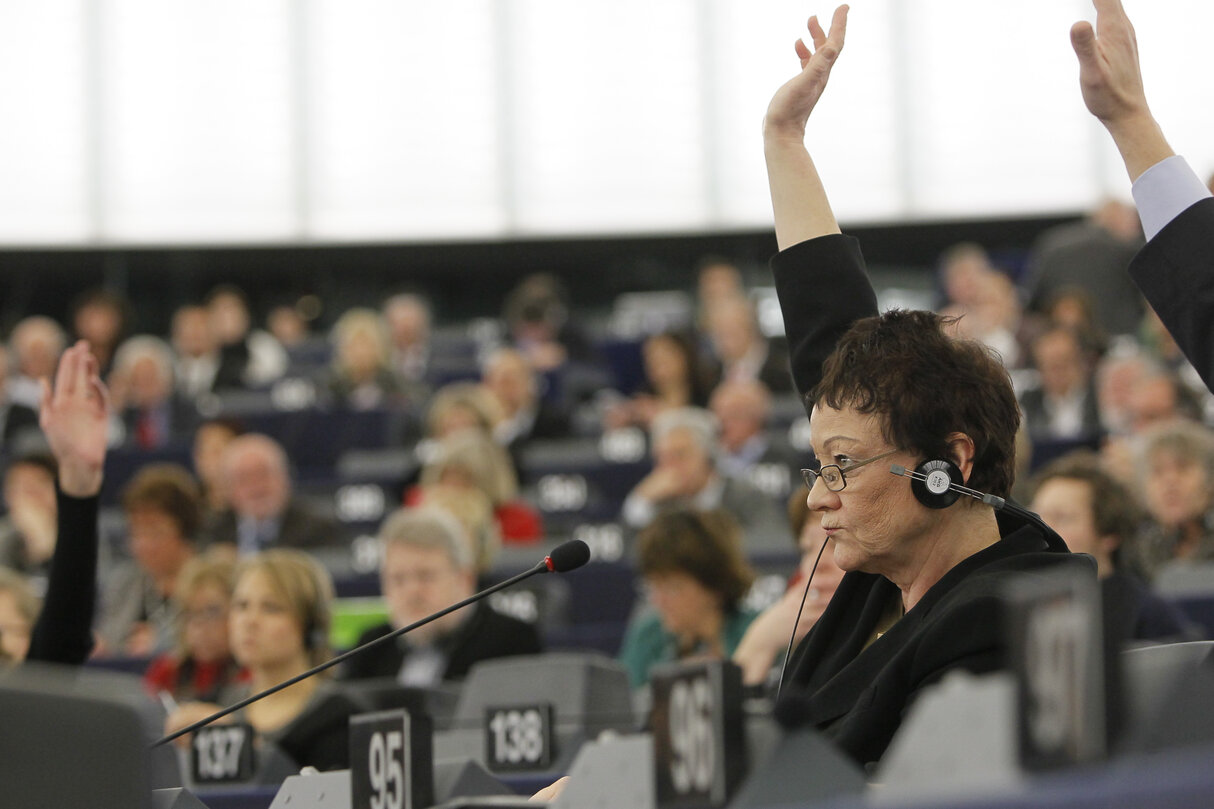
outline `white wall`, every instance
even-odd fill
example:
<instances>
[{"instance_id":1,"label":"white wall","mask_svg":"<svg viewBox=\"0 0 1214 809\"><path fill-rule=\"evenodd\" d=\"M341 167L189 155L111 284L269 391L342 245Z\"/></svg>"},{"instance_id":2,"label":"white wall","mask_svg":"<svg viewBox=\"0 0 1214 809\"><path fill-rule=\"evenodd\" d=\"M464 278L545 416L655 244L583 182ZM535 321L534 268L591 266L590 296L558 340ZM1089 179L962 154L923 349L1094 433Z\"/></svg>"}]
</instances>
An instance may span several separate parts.
<instances>
[{"instance_id":1,"label":"white wall","mask_svg":"<svg viewBox=\"0 0 1214 809\"><path fill-rule=\"evenodd\" d=\"M0 0L0 245L376 241L762 228L770 223L759 126L769 96L798 67L792 46L811 10L828 19L833 6L783 0L247 0ZM1128 195L1128 183L1105 135L1082 108L1067 31L1073 20L1094 15L1087 0L853 0L848 42L808 137L840 218L849 222L1036 214L1081 209L1108 193ZM1214 167L1214 74L1202 58L1214 15L1210 0L1125 0L1137 27L1150 98L1174 145L1203 174Z\"/></svg>"}]
</instances>

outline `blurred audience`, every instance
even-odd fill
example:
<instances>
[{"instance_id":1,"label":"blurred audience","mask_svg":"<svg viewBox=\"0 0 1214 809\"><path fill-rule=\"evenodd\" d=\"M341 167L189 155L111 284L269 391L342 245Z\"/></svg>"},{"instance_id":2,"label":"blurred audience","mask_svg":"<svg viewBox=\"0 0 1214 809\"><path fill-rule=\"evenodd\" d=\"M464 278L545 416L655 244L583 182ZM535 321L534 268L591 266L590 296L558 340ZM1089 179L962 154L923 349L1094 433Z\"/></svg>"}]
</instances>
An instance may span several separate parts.
<instances>
[{"instance_id":1,"label":"blurred audience","mask_svg":"<svg viewBox=\"0 0 1214 809\"><path fill-rule=\"evenodd\" d=\"M1188 622L1173 605L1151 592L1145 583L1128 568L1143 515L1131 491L1101 468L1099 458L1092 453L1077 452L1054 461L1039 472L1030 484L1033 490L1030 508L1060 535L1072 552L1089 554L1096 560L1103 601L1103 626L1113 639L1121 640L1184 640L1191 632Z\"/></svg>"},{"instance_id":2,"label":"blurred audience","mask_svg":"<svg viewBox=\"0 0 1214 809\"><path fill-rule=\"evenodd\" d=\"M725 380L717 387L710 399L710 408L719 425L719 449L716 458L717 469L724 475L748 480L769 496L782 497L789 493L792 470L799 467L797 455L782 436L777 439L766 430L771 404L771 395L763 383L753 380ZM772 480L780 485L773 486Z\"/></svg>"},{"instance_id":3,"label":"blurred audience","mask_svg":"<svg viewBox=\"0 0 1214 809\"><path fill-rule=\"evenodd\" d=\"M226 545L243 557L274 547L317 549L325 547L340 547L346 544L346 539L337 523L330 517L317 513L293 495L287 456L281 445L266 435L251 433L232 439L224 451L221 466L229 510L210 523L203 546Z\"/></svg>"},{"instance_id":4,"label":"blurred audience","mask_svg":"<svg viewBox=\"0 0 1214 809\"><path fill-rule=\"evenodd\" d=\"M753 305L745 297L717 302L709 312L707 319L707 333L716 359L720 365L720 379L732 381L759 381L773 392L784 393L794 391L787 348L782 341L769 341L760 333Z\"/></svg>"},{"instance_id":5,"label":"blurred audience","mask_svg":"<svg viewBox=\"0 0 1214 809\"><path fill-rule=\"evenodd\" d=\"M333 596L332 581L324 568L302 551L275 549L254 556L240 563L229 613L229 639L234 659L249 672L247 681L221 690L220 703L225 706L281 683L330 658L329 634ZM343 716L329 728L301 728L303 718L327 695L322 686L329 678L329 672L323 672L266 697L233 714L226 722L241 721L253 726L263 757L271 744L283 749L298 767L313 766L323 771L348 766L348 737ZM166 719L166 733L174 732L221 709L221 704L191 701L182 705Z\"/></svg>"},{"instance_id":6,"label":"blurred audience","mask_svg":"<svg viewBox=\"0 0 1214 809\"><path fill-rule=\"evenodd\" d=\"M431 356L431 312L423 297L412 294L399 294L386 299L381 310L387 325L391 348L391 368L404 388L425 389Z\"/></svg>"},{"instance_id":7,"label":"blurred audience","mask_svg":"<svg viewBox=\"0 0 1214 809\"><path fill-rule=\"evenodd\" d=\"M519 497L517 477L506 450L479 429L462 429L448 435L437 444L433 456L422 468L419 487L413 487L406 492L404 505L411 506L419 504L425 497L425 491L436 485L480 491L488 497L493 506L495 521L502 540L507 543L536 542L544 536L542 521L538 511Z\"/></svg>"},{"instance_id":8,"label":"blurred audience","mask_svg":"<svg viewBox=\"0 0 1214 809\"><path fill-rule=\"evenodd\" d=\"M1137 469L1150 522L1141 539L1135 546L1137 566L1149 577L1154 577L1164 565L1176 562L1214 560L1214 436L1208 428L1195 423L1182 421L1159 424L1143 435L1143 449Z\"/></svg>"},{"instance_id":9,"label":"blurred audience","mask_svg":"<svg viewBox=\"0 0 1214 809\"><path fill-rule=\"evenodd\" d=\"M512 453L518 468L518 454L528 441L535 439L551 439L570 435L570 421L568 415L554 405L540 398L540 382L524 354L514 349L502 348L493 352L485 362L482 373L482 383L499 404L502 416L492 431L495 439Z\"/></svg>"},{"instance_id":10,"label":"blurred audience","mask_svg":"<svg viewBox=\"0 0 1214 809\"><path fill-rule=\"evenodd\" d=\"M174 647L153 660L144 675L144 685L153 695L166 694L179 703L192 701L217 702L225 691L237 686L246 676L231 654L228 633L229 610L235 581L234 565L229 558L201 556L192 559L184 565L173 590L176 619Z\"/></svg>"},{"instance_id":11,"label":"blurred audience","mask_svg":"<svg viewBox=\"0 0 1214 809\"><path fill-rule=\"evenodd\" d=\"M29 439L40 442L41 436L38 426L38 416L35 407L14 401L11 394L10 365L10 353L6 346L0 345L0 450L10 453L19 452Z\"/></svg>"},{"instance_id":12,"label":"blurred audience","mask_svg":"<svg viewBox=\"0 0 1214 809\"><path fill-rule=\"evenodd\" d=\"M145 657L171 649L178 617L174 589L183 567L193 558L201 519L200 497L196 483L187 470L174 464L151 464L143 467L122 492L122 505L128 528L128 546L133 560L119 565L108 575L97 630L101 645L99 653L112 656Z\"/></svg>"},{"instance_id":13,"label":"blurred audience","mask_svg":"<svg viewBox=\"0 0 1214 809\"><path fill-rule=\"evenodd\" d=\"M9 340L13 361L7 386L10 401L37 411L40 400L41 392L39 380L52 378L60 356L66 348L67 338L62 328L53 320L44 316L30 316L21 320L14 328Z\"/></svg>"},{"instance_id":14,"label":"blurred audience","mask_svg":"<svg viewBox=\"0 0 1214 809\"><path fill-rule=\"evenodd\" d=\"M210 319L212 331L220 347L221 354L220 367L215 380L216 390L264 387L282 376L288 367L288 358L285 350L269 332L253 329L247 298L240 289L232 285L221 285L208 292L205 303Z\"/></svg>"},{"instance_id":15,"label":"blurred audience","mask_svg":"<svg viewBox=\"0 0 1214 809\"><path fill-rule=\"evenodd\" d=\"M476 589L477 565L469 537L454 516L439 508L400 509L385 520L378 535L382 547L381 584L391 621L367 630L358 640L359 645L373 641L473 595ZM384 643L346 661L342 676L349 679L392 677L405 686L426 687L464 678L473 664L480 661L514 655L540 653L541 643L535 626L495 611L485 600L422 625L391 642Z\"/></svg>"},{"instance_id":16,"label":"blurred audience","mask_svg":"<svg viewBox=\"0 0 1214 809\"><path fill-rule=\"evenodd\" d=\"M171 325L171 341L175 358L176 389L183 398L196 403L203 397L214 392L221 363L221 355L217 338L212 329L210 315L205 307L198 305L187 305L178 308L174 313Z\"/></svg>"},{"instance_id":17,"label":"blurred audience","mask_svg":"<svg viewBox=\"0 0 1214 809\"><path fill-rule=\"evenodd\" d=\"M108 376L112 360L119 344L127 335L130 326L131 312L130 302L122 295L104 287L87 290L76 297L70 308L70 320L75 339L84 339L97 362L102 376Z\"/></svg>"},{"instance_id":18,"label":"blurred audience","mask_svg":"<svg viewBox=\"0 0 1214 809\"><path fill-rule=\"evenodd\" d=\"M740 526L724 511L679 510L662 514L640 533L638 540L638 571L644 582L648 607L630 621L619 656L635 689L648 684L653 666L683 660L706 659L727 659L733 655L746 630L757 615L741 604L755 577L743 554Z\"/></svg>"},{"instance_id":19,"label":"blurred audience","mask_svg":"<svg viewBox=\"0 0 1214 809\"><path fill-rule=\"evenodd\" d=\"M1034 367L1039 375L1039 384L1024 391L1020 396L1020 403L1029 434L1035 440L1070 440L1093 439L1101 433L1102 428L1090 357L1086 355L1079 337L1067 327L1055 326L1038 336L1032 344L1031 351Z\"/></svg>"},{"instance_id":20,"label":"blurred audience","mask_svg":"<svg viewBox=\"0 0 1214 809\"><path fill-rule=\"evenodd\" d=\"M536 372L545 373L556 370L570 362L589 362L594 356L588 340L576 325L570 321L568 294L564 284L552 274L538 273L526 277L509 293L505 301L503 316L511 345L525 355Z\"/></svg>"},{"instance_id":21,"label":"blurred audience","mask_svg":"<svg viewBox=\"0 0 1214 809\"><path fill-rule=\"evenodd\" d=\"M156 450L185 440L194 432L198 419L198 411L192 402L177 395L174 387L173 368L174 360L172 351L165 341L149 335L138 335L125 340L115 353L110 383L114 409L121 420L123 443L144 450Z\"/></svg>"},{"instance_id":22,"label":"blurred audience","mask_svg":"<svg viewBox=\"0 0 1214 809\"><path fill-rule=\"evenodd\" d=\"M786 548L788 532L773 501L745 480L725 476L719 473L715 459L719 450L717 422L710 412L696 408L681 408L665 412L655 419L651 433L654 467L632 490L625 499L621 513L623 521L630 527L640 529L652 523L657 516L667 511L692 509L701 511L721 509L730 513L742 526L746 547L778 545Z\"/></svg>"},{"instance_id":23,"label":"blurred audience","mask_svg":"<svg viewBox=\"0 0 1214 809\"><path fill-rule=\"evenodd\" d=\"M686 333L670 331L651 336L642 344L642 355L645 378L644 388L630 399L616 403L605 412L604 425L608 430L632 425L649 429L657 415L666 410L685 407L706 407L715 379L700 355L695 341Z\"/></svg>"},{"instance_id":24,"label":"blurred audience","mask_svg":"<svg viewBox=\"0 0 1214 809\"><path fill-rule=\"evenodd\" d=\"M697 327L702 331L708 332L711 314L719 305L739 300L745 300L747 296L741 272L735 263L724 257L709 255L701 258L697 263L697 288L696 292L698 307L696 318Z\"/></svg>"},{"instance_id":25,"label":"blurred audience","mask_svg":"<svg viewBox=\"0 0 1214 809\"><path fill-rule=\"evenodd\" d=\"M1136 328L1144 310L1142 297L1126 271L1131 260L1143 243L1141 229L1135 209L1119 200L1105 200L1085 221L1051 228L1038 238L1030 256L1025 285L1030 307L1042 313L1067 288L1083 289L1088 295L1093 309L1094 321L1111 335L1132 334Z\"/></svg>"},{"instance_id":26,"label":"blurred audience","mask_svg":"<svg viewBox=\"0 0 1214 809\"><path fill-rule=\"evenodd\" d=\"M210 532L212 523L228 510L227 489L223 464L223 456L230 443L245 432L243 425L232 419L216 418L202 421L195 430L191 451L193 469L200 486L204 516L204 530Z\"/></svg>"},{"instance_id":27,"label":"blurred audience","mask_svg":"<svg viewBox=\"0 0 1214 809\"><path fill-rule=\"evenodd\" d=\"M0 565L36 579L36 592L44 587L55 548L58 528L55 479L57 470L54 458L47 454L38 453L20 456L13 460L4 472L3 495L7 513L0 521Z\"/></svg>"},{"instance_id":28,"label":"blurred audience","mask_svg":"<svg viewBox=\"0 0 1214 809\"><path fill-rule=\"evenodd\" d=\"M391 406L401 390L390 366L390 348L387 332L380 314L375 309L355 308L345 312L334 325L330 333L330 339L333 345L333 356L328 385L340 404L353 410L367 410Z\"/></svg>"}]
</instances>

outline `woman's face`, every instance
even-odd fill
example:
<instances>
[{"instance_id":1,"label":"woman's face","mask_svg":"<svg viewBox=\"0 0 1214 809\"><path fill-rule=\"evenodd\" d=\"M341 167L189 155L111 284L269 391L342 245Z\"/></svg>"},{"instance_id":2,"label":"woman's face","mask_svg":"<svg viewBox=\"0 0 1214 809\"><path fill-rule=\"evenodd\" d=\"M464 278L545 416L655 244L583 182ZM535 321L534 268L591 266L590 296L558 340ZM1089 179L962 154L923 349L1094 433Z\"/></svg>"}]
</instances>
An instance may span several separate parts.
<instances>
[{"instance_id":1,"label":"woman's face","mask_svg":"<svg viewBox=\"0 0 1214 809\"><path fill-rule=\"evenodd\" d=\"M303 660L306 656L302 624L292 612L287 602L261 570L251 569L239 579L232 600L229 621L230 636L233 656L240 663L252 669L276 667Z\"/></svg>"},{"instance_id":2,"label":"woman's face","mask_svg":"<svg viewBox=\"0 0 1214 809\"><path fill-rule=\"evenodd\" d=\"M1171 528L1201 517L1210 505L1210 483L1202 466L1198 461L1167 450L1157 450L1147 457L1145 495L1150 514L1164 526Z\"/></svg>"},{"instance_id":3,"label":"woman's face","mask_svg":"<svg viewBox=\"0 0 1214 809\"><path fill-rule=\"evenodd\" d=\"M704 624L705 615L722 612L721 598L689 574L680 570L650 574L644 578L648 588L650 601L660 617L663 627L668 631L677 635L696 634L699 627Z\"/></svg>"},{"instance_id":4,"label":"woman's face","mask_svg":"<svg viewBox=\"0 0 1214 809\"><path fill-rule=\"evenodd\" d=\"M842 570L878 573L896 581L904 577L905 566L912 561L920 539L929 532L934 520L934 513L917 502L906 479L892 475L888 471L892 463L915 467L914 458L908 453L897 453L886 459L845 474L846 487L840 492L830 492L822 480L818 480L808 496L808 505L820 518L820 524L834 543L834 560ZM836 464L844 468L852 462L874 457L892 449L883 436L878 417L859 413L850 408L838 410L820 404L811 413L811 434L814 451L823 465Z\"/></svg>"},{"instance_id":5,"label":"woman's face","mask_svg":"<svg viewBox=\"0 0 1214 809\"><path fill-rule=\"evenodd\" d=\"M195 660L203 663L221 661L229 656L228 625L229 604L227 594L219 584L202 584L183 600L184 642L189 655Z\"/></svg>"}]
</instances>

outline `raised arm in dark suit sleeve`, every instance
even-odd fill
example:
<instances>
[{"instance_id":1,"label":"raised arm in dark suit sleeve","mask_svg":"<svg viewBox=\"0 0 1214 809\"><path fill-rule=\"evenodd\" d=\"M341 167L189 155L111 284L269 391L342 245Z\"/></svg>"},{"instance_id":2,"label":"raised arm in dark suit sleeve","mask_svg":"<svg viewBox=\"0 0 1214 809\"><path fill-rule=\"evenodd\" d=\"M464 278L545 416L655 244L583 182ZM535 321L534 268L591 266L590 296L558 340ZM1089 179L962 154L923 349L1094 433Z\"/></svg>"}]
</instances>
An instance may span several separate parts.
<instances>
[{"instance_id":1,"label":"raised arm in dark suit sleeve","mask_svg":"<svg viewBox=\"0 0 1214 809\"><path fill-rule=\"evenodd\" d=\"M1071 28L1071 40L1079 61L1081 90L1086 107L1108 130L1122 158L1131 181L1148 242L1130 266L1130 274L1206 384L1214 391L1214 203L1200 181L1174 152L1148 106L1140 68L1135 32L1119 0L1092 0L1097 11L1096 26L1082 20Z\"/></svg>"},{"instance_id":2,"label":"raised arm in dark suit sleeve","mask_svg":"<svg viewBox=\"0 0 1214 809\"><path fill-rule=\"evenodd\" d=\"M68 664L82 664L92 649L91 627L94 609L97 560L97 499L102 480L108 424L108 395L98 376L96 362L83 340L65 351L60 360L53 391L44 379L39 421L58 464L58 519L57 538L43 608L34 628L27 659Z\"/></svg>"},{"instance_id":3,"label":"raised arm in dark suit sleeve","mask_svg":"<svg viewBox=\"0 0 1214 809\"><path fill-rule=\"evenodd\" d=\"M842 235L819 176L804 142L807 122L828 81L830 72L843 47L848 8L844 5L835 10L828 36L814 16L808 21L813 51L800 39L795 46L802 71L778 90L770 103L764 122L764 146L779 254L771 261L789 342L793 379L801 396L808 395L820 378L822 363L833 350L840 335L858 318L877 314L876 300L856 240Z\"/></svg>"}]
</instances>

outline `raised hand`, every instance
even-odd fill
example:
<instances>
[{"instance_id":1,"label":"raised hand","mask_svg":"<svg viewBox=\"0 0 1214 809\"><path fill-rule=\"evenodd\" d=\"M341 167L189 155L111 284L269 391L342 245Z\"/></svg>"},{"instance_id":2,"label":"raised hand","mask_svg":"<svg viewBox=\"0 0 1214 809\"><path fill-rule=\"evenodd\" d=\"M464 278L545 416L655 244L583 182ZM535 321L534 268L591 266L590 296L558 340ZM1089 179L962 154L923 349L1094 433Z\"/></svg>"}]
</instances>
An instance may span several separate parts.
<instances>
[{"instance_id":1,"label":"raised hand","mask_svg":"<svg viewBox=\"0 0 1214 809\"><path fill-rule=\"evenodd\" d=\"M1074 24L1069 34L1079 61L1081 90L1086 107L1110 132L1122 156L1131 180L1135 180L1143 171L1173 153L1148 107L1141 74L1135 31L1119 0L1093 0L1097 13L1096 26L1084 20Z\"/></svg>"},{"instance_id":2,"label":"raised hand","mask_svg":"<svg viewBox=\"0 0 1214 809\"><path fill-rule=\"evenodd\" d=\"M76 497L87 497L97 494L100 489L107 442L109 402L106 388L98 377L97 364L85 341L81 340L65 351L60 359L53 390L48 380L41 380L40 424L58 464L60 489L66 494Z\"/></svg>"},{"instance_id":3,"label":"raised hand","mask_svg":"<svg viewBox=\"0 0 1214 809\"><path fill-rule=\"evenodd\" d=\"M826 86L832 68L843 48L849 7L843 4L834 11L829 33L824 32L816 16L809 17L808 28L813 46L812 50L806 45L804 39L798 39L795 44L795 51L801 62L801 72L778 90L770 102L765 119L765 131L769 134L785 134L804 139L805 124Z\"/></svg>"}]
</instances>

